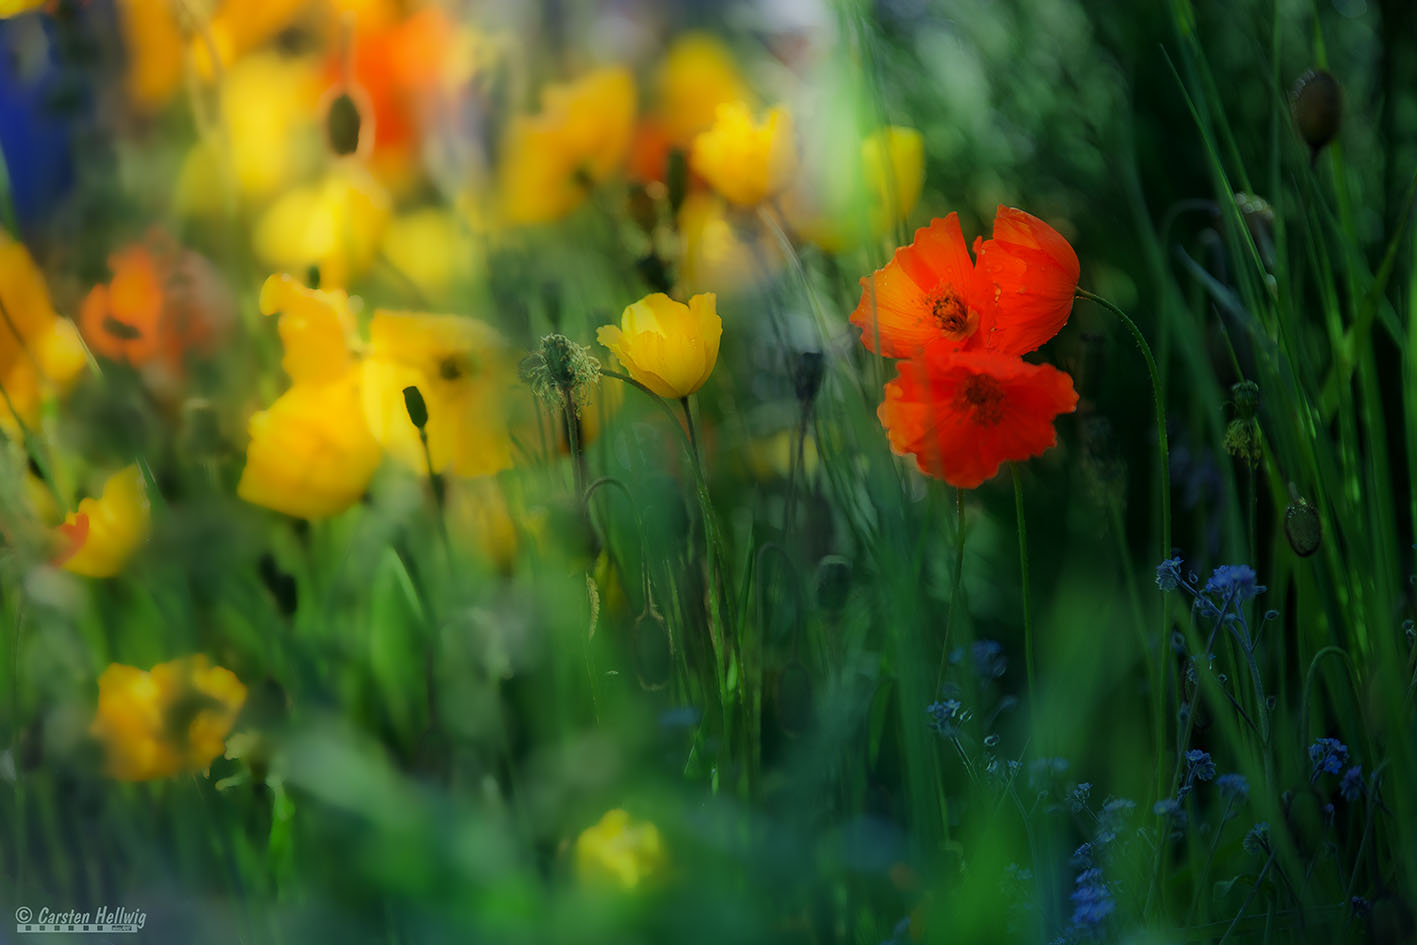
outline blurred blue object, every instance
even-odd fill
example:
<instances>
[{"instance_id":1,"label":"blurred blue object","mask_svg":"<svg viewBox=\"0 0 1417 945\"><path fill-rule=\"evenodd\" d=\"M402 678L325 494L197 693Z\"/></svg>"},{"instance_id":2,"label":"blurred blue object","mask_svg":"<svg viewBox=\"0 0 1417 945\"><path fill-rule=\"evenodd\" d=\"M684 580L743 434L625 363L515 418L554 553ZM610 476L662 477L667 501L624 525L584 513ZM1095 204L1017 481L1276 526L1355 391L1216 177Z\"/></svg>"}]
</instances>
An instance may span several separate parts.
<instances>
[{"instance_id":1,"label":"blurred blue object","mask_svg":"<svg viewBox=\"0 0 1417 945\"><path fill-rule=\"evenodd\" d=\"M44 14L32 13L0 21L0 146L8 179L9 202L20 228L26 230L42 219L73 188L75 173L72 146L72 128L82 105L64 92L65 83L54 54L54 44ZM4 212L4 202L0 199L0 212Z\"/></svg>"}]
</instances>

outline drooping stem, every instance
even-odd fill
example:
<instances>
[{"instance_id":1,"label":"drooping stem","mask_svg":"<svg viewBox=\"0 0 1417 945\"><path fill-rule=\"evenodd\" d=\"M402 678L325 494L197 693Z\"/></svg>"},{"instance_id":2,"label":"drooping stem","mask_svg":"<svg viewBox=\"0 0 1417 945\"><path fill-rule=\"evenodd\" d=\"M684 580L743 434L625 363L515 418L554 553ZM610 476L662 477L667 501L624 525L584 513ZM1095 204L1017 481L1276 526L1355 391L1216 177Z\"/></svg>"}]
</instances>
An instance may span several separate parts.
<instances>
[{"instance_id":1,"label":"drooping stem","mask_svg":"<svg viewBox=\"0 0 1417 945\"><path fill-rule=\"evenodd\" d=\"M1022 608L1023 612L1026 674L1030 711L1037 718L1035 680L1035 672L1030 605L1028 554L1022 483L1017 464L1010 463L1014 486L1016 507L1016 518L1019 546Z\"/></svg>"},{"instance_id":2,"label":"drooping stem","mask_svg":"<svg viewBox=\"0 0 1417 945\"><path fill-rule=\"evenodd\" d=\"M1102 297L1080 287L1076 291L1076 298L1097 303L1121 319L1132 335L1142 354L1151 382L1156 420L1160 463L1162 531L1161 561L1171 556L1171 493L1169 473L1169 453L1165 407L1156 363L1148 343L1136 323L1119 307Z\"/></svg>"},{"instance_id":3,"label":"drooping stem","mask_svg":"<svg viewBox=\"0 0 1417 945\"><path fill-rule=\"evenodd\" d=\"M1170 466L1165 404L1156 363L1148 343L1137 325L1122 309L1099 295L1078 287L1075 294L1078 299L1094 302L1116 315L1129 330L1142 354L1152 387L1158 441L1161 513L1161 554L1157 561L1164 561L1172 555ZM1160 615L1160 625L1155 643L1156 648L1153 685L1160 685L1166 674L1167 609L1163 604ZM1158 712L1154 721L1159 747L1164 740L1164 720ZM1158 754L1156 776L1158 794L1162 785L1164 770L1162 758Z\"/></svg>"}]
</instances>

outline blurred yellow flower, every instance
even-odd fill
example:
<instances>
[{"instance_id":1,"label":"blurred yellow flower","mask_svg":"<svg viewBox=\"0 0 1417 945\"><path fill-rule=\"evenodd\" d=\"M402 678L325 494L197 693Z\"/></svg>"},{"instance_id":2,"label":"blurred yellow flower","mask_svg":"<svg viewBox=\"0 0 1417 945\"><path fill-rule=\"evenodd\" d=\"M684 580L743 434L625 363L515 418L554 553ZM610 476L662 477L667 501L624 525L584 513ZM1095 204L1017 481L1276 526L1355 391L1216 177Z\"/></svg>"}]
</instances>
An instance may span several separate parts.
<instances>
[{"instance_id":1,"label":"blurred yellow flower","mask_svg":"<svg viewBox=\"0 0 1417 945\"><path fill-rule=\"evenodd\" d=\"M54 560L55 564L73 573L89 577L110 577L118 574L147 537L150 530L150 508L142 472L136 465L129 465L107 478L100 498L84 498L58 529L67 545Z\"/></svg>"},{"instance_id":2,"label":"blurred yellow flower","mask_svg":"<svg viewBox=\"0 0 1417 945\"><path fill-rule=\"evenodd\" d=\"M375 439L396 459L413 470L426 472L429 466L417 429L409 417L403 393L407 386L417 387L427 407L428 450L434 472L467 477L492 474L512 465L509 394L516 388L516 366L502 337L488 324L463 316L376 311L370 323L370 346L362 367L363 412Z\"/></svg>"},{"instance_id":3,"label":"blurred yellow flower","mask_svg":"<svg viewBox=\"0 0 1417 945\"><path fill-rule=\"evenodd\" d=\"M389 264L430 299L442 300L450 290L467 281L481 269L481 247L470 231L468 223L459 214L443 209L430 207L411 211L395 217L386 230L382 245L382 254Z\"/></svg>"},{"instance_id":4,"label":"blurred yellow flower","mask_svg":"<svg viewBox=\"0 0 1417 945\"><path fill-rule=\"evenodd\" d=\"M716 364L723 324L716 311L716 297L712 292L695 295L685 304L673 300L663 293L654 293L624 309L620 326L601 326L596 336L624 365L629 375L663 398L686 398L704 385Z\"/></svg>"},{"instance_id":5,"label":"blurred yellow flower","mask_svg":"<svg viewBox=\"0 0 1417 945\"><path fill-rule=\"evenodd\" d=\"M751 101L752 95L728 48L712 34L691 32L682 35L673 42L660 65L655 77L656 111L661 126L674 146L688 149L695 136L713 125L718 106L727 103Z\"/></svg>"},{"instance_id":6,"label":"blurred yellow flower","mask_svg":"<svg viewBox=\"0 0 1417 945\"><path fill-rule=\"evenodd\" d=\"M118 11L129 70L126 83L129 96L143 109L152 110L164 105L177 90L190 62L202 78L209 79L220 72L213 60L227 70L242 56L292 23L310 5L309 0L225 0L221 2L181 3L170 0L119 0ZM183 13L187 23L179 19L179 11Z\"/></svg>"},{"instance_id":7,"label":"blurred yellow flower","mask_svg":"<svg viewBox=\"0 0 1417 945\"><path fill-rule=\"evenodd\" d=\"M572 211L585 199L591 186L611 176L624 162L633 132L636 109L635 86L630 72L622 67L606 67L590 73L573 82L549 87L543 92L541 113L514 118L506 133L501 156L497 199L500 218L509 225L533 224L556 219Z\"/></svg>"},{"instance_id":8,"label":"blurred yellow flower","mask_svg":"<svg viewBox=\"0 0 1417 945\"><path fill-rule=\"evenodd\" d=\"M0 386L6 397L0 401L0 432L13 437L17 432L16 413L20 422L34 421L44 396L62 394L71 387L85 366L87 356L76 325L55 313L44 279L25 246L0 229L0 337Z\"/></svg>"},{"instance_id":9,"label":"blurred yellow flower","mask_svg":"<svg viewBox=\"0 0 1417 945\"><path fill-rule=\"evenodd\" d=\"M616 885L625 890L632 890L664 869L666 862L666 854L660 832L652 822L634 820L623 809L614 809L607 812L598 823L584 830L577 839L575 849L577 874L583 882Z\"/></svg>"},{"instance_id":10,"label":"blurred yellow flower","mask_svg":"<svg viewBox=\"0 0 1417 945\"><path fill-rule=\"evenodd\" d=\"M109 776L123 780L140 781L205 770L224 750L224 743L246 699L247 689L230 670L211 665L203 654L155 665L150 672L114 662L100 675L97 709L89 732L104 745Z\"/></svg>"},{"instance_id":11,"label":"blurred yellow flower","mask_svg":"<svg viewBox=\"0 0 1417 945\"><path fill-rule=\"evenodd\" d=\"M886 236L895 224L906 219L920 198L924 177L923 137L914 129L886 125L862 141L857 159L837 167L820 168L817 174L803 175L783 199L783 210L796 234L828 251L837 252Z\"/></svg>"},{"instance_id":12,"label":"blurred yellow flower","mask_svg":"<svg viewBox=\"0 0 1417 945\"><path fill-rule=\"evenodd\" d=\"M43 7L49 0L0 0L0 18L8 18Z\"/></svg>"},{"instance_id":13,"label":"blurred yellow flower","mask_svg":"<svg viewBox=\"0 0 1417 945\"><path fill-rule=\"evenodd\" d=\"M350 348L354 325L345 293L306 289L288 276L272 276L261 290L261 309L266 315L281 313L279 328L285 350L283 365L294 384L267 409L254 414L249 421L250 444L237 492L243 500L296 517L314 519L337 514L360 500L380 462L381 452L366 423L362 409L360 365Z\"/></svg>"},{"instance_id":14,"label":"blurred yellow flower","mask_svg":"<svg viewBox=\"0 0 1417 945\"><path fill-rule=\"evenodd\" d=\"M373 261L391 214L391 201L381 186L357 163L342 160L317 182L287 192L266 210L256 224L254 239L257 256L274 268L300 272L313 265L319 268L321 285L344 288Z\"/></svg>"},{"instance_id":15,"label":"blurred yellow flower","mask_svg":"<svg viewBox=\"0 0 1417 945\"><path fill-rule=\"evenodd\" d=\"M755 122L748 106L741 102L718 105L714 125L694 139L690 160L691 168L731 202L750 208L777 194L787 187L796 171L798 162L792 120L789 112L781 106L770 109L761 123Z\"/></svg>"},{"instance_id":16,"label":"blurred yellow flower","mask_svg":"<svg viewBox=\"0 0 1417 945\"><path fill-rule=\"evenodd\" d=\"M258 53L241 60L224 73L219 94L218 130L199 141L186 156L178 177L176 203L183 212L200 215L215 215L227 211L228 175L239 199L248 206L265 201L314 168L323 151L316 114L321 92L319 67L313 58L281 56L273 53Z\"/></svg>"},{"instance_id":17,"label":"blurred yellow flower","mask_svg":"<svg viewBox=\"0 0 1417 945\"><path fill-rule=\"evenodd\" d=\"M501 573L510 573L515 563L520 542L516 523L503 488L494 476L471 478L455 478L450 481L447 496L447 519L450 538L457 546L472 549Z\"/></svg>"},{"instance_id":18,"label":"blurred yellow flower","mask_svg":"<svg viewBox=\"0 0 1417 945\"><path fill-rule=\"evenodd\" d=\"M682 243L678 274L681 285L691 291L711 286L728 290L769 278L782 264L784 258L776 241L767 236L759 220L739 214L731 214L723 199L715 194L695 191L686 196L678 215L678 229Z\"/></svg>"}]
</instances>

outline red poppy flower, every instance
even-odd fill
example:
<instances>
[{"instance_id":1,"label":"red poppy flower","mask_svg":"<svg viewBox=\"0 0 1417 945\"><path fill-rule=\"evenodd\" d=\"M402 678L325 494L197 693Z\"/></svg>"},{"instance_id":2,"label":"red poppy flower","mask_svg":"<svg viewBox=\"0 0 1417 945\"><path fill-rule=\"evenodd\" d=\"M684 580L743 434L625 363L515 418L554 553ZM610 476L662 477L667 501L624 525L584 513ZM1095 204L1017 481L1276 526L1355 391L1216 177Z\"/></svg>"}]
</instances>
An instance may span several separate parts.
<instances>
[{"instance_id":1,"label":"red poppy flower","mask_svg":"<svg viewBox=\"0 0 1417 945\"><path fill-rule=\"evenodd\" d=\"M993 238L979 246L977 269L982 279L993 287L999 315L991 335L983 342L987 349L1021 355L1036 349L1056 335L1066 322L1071 310L1080 274L1079 261L1070 244L1051 226L1023 211L999 206L994 223Z\"/></svg>"},{"instance_id":2,"label":"red poppy flower","mask_svg":"<svg viewBox=\"0 0 1417 945\"><path fill-rule=\"evenodd\" d=\"M861 280L864 293L850 320L861 329L864 346L878 353L888 357L911 358L928 344L945 339L951 350L987 350L1018 356L1033 350L1054 336L1067 320L1080 271L1076 255L1065 239L1047 224L1022 211L999 206L992 240L975 242L978 264L971 258L955 213L918 230L911 245L898 249L890 264Z\"/></svg>"},{"instance_id":3,"label":"red poppy flower","mask_svg":"<svg viewBox=\"0 0 1417 945\"><path fill-rule=\"evenodd\" d=\"M987 351L958 351L948 341L929 344L920 357L897 363L898 376L887 383L878 415L896 453L914 455L921 471L960 488L974 488L995 475L1002 462L1038 456L1057 442L1052 420L1059 414L1074 411L1078 398L1069 375L1050 366L1029 364L1016 356Z\"/></svg>"},{"instance_id":4,"label":"red poppy flower","mask_svg":"<svg viewBox=\"0 0 1417 945\"><path fill-rule=\"evenodd\" d=\"M850 320L861 329L864 346L886 357L908 358L916 354L929 342L946 338L952 349L964 348L992 323L994 309L991 287L979 277L964 240L957 214L952 213L917 231L913 243L897 250L891 262L872 275L861 279L863 295Z\"/></svg>"}]
</instances>

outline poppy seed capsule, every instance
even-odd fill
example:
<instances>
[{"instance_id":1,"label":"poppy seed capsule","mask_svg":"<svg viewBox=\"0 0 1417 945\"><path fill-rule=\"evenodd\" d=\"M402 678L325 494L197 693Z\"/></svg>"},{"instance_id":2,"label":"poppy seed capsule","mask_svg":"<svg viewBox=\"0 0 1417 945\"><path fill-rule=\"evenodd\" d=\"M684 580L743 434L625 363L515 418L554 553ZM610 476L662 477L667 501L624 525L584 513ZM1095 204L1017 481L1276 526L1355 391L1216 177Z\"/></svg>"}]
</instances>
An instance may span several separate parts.
<instances>
[{"instance_id":1,"label":"poppy seed capsule","mask_svg":"<svg viewBox=\"0 0 1417 945\"><path fill-rule=\"evenodd\" d=\"M331 100L326 113L326 133L331 150L338 156L347 156L358 151L361 139L361 131L363 122L360 106L348 92L341 92Z\"/></svg>"},{"instance_id":2,"label":"poppy seed capsule","mask_svg":"<svg viewBox=\"0 0 1417 945\"><path fill-rule=\"evenodd\" d=\"M1328 72L1321 70L1310 70L1300 77L1291 95L1291 106L1297 129L1315 157L1321 149L1335 138L1340 128L1342 113L1341 87L1336 79Z\"/></svg>"},{"instance_id":3,"label":"poppy seed capsule","mask_svg":"<svg viewBox=\"0 0 1417 945\"><path fill-rule=\"evenodd\" d=\"M1321 541L1321 522L1315 507L1298 495L1296 487L1290 484L1291 502L1286 509L1284 529L1288 542L1295 553L1302 557L1308 557L1317 551Z\"/></svg>"},{"instance_id":4,"label":"poppy seed capsule","mask_svg":"<svg viewBox=\"0 0 1417 945\"><path fill-rule=\"evenodd\" d=\"M417 429L423 432L428 422L428 410L424 399L417 386L407 386L402 391L405 403L406 410L410 420Z\"/></svg>"}]
</instances>

